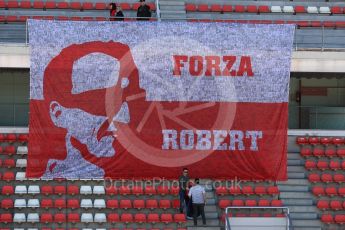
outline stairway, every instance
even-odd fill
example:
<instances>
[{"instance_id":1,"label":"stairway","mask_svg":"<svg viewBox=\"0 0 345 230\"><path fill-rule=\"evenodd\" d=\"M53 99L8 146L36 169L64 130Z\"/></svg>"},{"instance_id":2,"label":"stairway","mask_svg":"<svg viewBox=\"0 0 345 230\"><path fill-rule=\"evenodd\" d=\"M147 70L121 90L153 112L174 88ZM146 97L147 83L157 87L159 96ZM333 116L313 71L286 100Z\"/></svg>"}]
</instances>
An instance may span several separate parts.
<instances>
[{"instance_id":1,"label":"stairway","mask_svg":"<svg viewBox=\"0 0 345 230\"><path fill-rule=\"evenodd\" d=\"M299 153L288 153L288 181L284 182L277 182L280 192L280 198L283 202L284 206L288 207L290 211L290 217L292 224L292 230L321 230L321 223L318 217L318 210L315 205L315 200L314 196L310 191L310 182L306 179L307 177L306 171L304 167L304 160Z\"/></svg>"},{"instance_id":2,"label":"stairway","mask_svg":"<svg viewBox=\"0 0 345 230\"><path fill-rule=\"evenodd\" d=\"M185 21L186 19L185 0L160 0L159 3L160 13L162 21L163 20L183 20Z\"/></svg>"},{"instance_id":3,"label":"stairway","mask_svg":"<svg viewBox=\"0 0 345 230\"><path fill-rule=\"evenodd\" d=\"M205 187L206 193L206 202L205 211L206 221L206 225L203 225L202 222L201 217L198 218L198 223L197 227L194 227L193 222L193 220L188 220L187 225L187 229L190 230L220 230L220 223L216 205L216 202L214 190L211 185L212 185L212 181L208 180L200 180L200 184ZM207 184L208 186L205 185Z\"/></svg>"}]
</instances>

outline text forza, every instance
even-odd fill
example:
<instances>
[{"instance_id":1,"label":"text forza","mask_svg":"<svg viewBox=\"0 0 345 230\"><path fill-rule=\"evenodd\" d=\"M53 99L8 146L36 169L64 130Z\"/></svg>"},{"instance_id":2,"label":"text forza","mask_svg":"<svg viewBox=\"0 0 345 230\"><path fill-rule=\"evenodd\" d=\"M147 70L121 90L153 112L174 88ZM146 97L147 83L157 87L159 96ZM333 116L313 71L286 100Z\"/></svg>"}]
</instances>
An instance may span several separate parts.
<instances>
[{"instance_id":1,"label":"text forza","mask_svg":"<svg viewBox=\"0 0 345 230\"><path fill-rule=\"evenodd\" d=\"M177 149L185 150L236 150L243 151L249 149L252 151L259 151L258 144L258 140L263 138L263 131L251 130L252 131L231 130L181 130L178 134L178 131L173 129L165 129L162 130L163 138L162 150L179 150ZM229 142L224 140L229 137ZM250 142L247 146L244 144ZM245 138L249 141L244 141Z\"/></svg>"},{"instance_id":2,"label":"text forza","mask_svg":"<svg viewBox=\"0 0 345 230\"><path fill-rule=\"evenodd\" d=\"M252 77L254 76L252 68L251 56L196 56L177 55L173 55L173 76L181 76L183 68L188 68L188 71L191 76L233 76L231 77L239 76L239 77L243 76Z\"/></svg>"}]
</instances>

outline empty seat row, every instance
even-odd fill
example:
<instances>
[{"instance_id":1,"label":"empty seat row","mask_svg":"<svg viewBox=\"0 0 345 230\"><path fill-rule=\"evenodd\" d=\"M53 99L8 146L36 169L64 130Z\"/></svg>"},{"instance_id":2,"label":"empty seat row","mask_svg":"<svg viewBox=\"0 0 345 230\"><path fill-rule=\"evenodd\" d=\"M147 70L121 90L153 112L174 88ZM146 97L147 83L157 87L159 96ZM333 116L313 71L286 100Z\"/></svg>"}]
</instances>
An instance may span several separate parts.
<instances>
[{"instance_id":1,"label":"empty seat row","mask_svg":"<svg viewBox=\"0 0 345 230\"><path fill-rule=\"evenodd\" d=\"M281 200L273 200L261 199L258 201L253 199L243 200L238 199L232 200L227 200L221 199L223 200L219 200L219 207L223 209L224 209L227 207L233 206L240 207L247 206L252 207L250 206L269 207L281 207L283 204Z\"/></svg>"},{"instance_id":2,"label":"empty seat row","mask_svg":"<svg viewBox=\"0 0 345 230\"><path fill-rule=\"evenodd\" d=\"M344 145L345 143L345 138L341 137L311 137L299 136L301 137L297 137L296 142L297 144L302 145L308 145L306 144L315 145L319 144L328 145L332 145L330 144L337 145Z\"/></svg>"},{"instance_id":3,"label":"empty seat row","mask_svg":"<svg viewBox=\"0 0 345 230\"><path fill-rule=\"evenodd\" d=\"M16 146L12 145L9 145L5 146L0 146L0 154L8 155L12 155L16 153Z\"/></svg>"},{"instance_id":4,"label":"empty seat row","mask_svg":"<svg viewBox=\"0 0 345 230\"><path fill-rule=\"evenodd\" d=\"M332 161L321 160L317 161L311 160L307 160L305 163L305 168L308 170L312 170L316 169L325 170L329 169L332 170L345 170L345 161L338 161L330 160Z\"/></svg>"},{"instance_id":5,"label":"empty seat row","mask_svg":"<svg viewBox=\"0 0 345 230\"><path fill-rule=\"evenodd\" d=\"M345 12L345 7L336 6L332 7L324 6L319 7L313 6L283 6L253 5L227 5L211 4L213 5L202 4L198 5L194 4L186 4L186 12L197 12L195 11L203 12L225 12L246 13L244 12L251 13L306 13L337 14L341 14Z\"/></svg>"},{"instance_id":6,"label":"empty seat row","mask_svg":"<svg viewBox=\"0 0 345 230\"><path fill-rule=\"evenodd\" d=\"M314 186L312 190L313 194L317 196L326 196L324 195L333 196L337 196L337 195L345 197L345 187L339 187L339 188L332 186L328 187L318 186Z\"/></svg>"},{"instance_id":7,"label":"empty seat row","mask_svg":"<svg viewBox=\"0 0 345 230\"><path fill-rule=\"evenodd\" d=\"M330 224L336 223L337 224L345 224L345 214L338 214L334 215L330 214L324 214L321 216L321 220L323 223Z\"/></svg>"},{"instance_id":8,"label":"empty seat row","mask_svg":"<svg viewBox=\"0 0 345 230\"><path fill-rule=\"evenodd\" d=\"M22 185L16 185L15 188L11 185L3 185L1 189L1 194L4 195L8 195L17 194L21 195L28 194L39 194L39 192L40 190L38 185L31 185L27 187L28 186Z\"/></svg>"},{"instance_id":9,"label":"empty seat row","mask_svg":"<svg viewBox=\"0 0 345 230\"><path fill-rule=\"evenodd\" d=\"M345 149L344 147L335 149L333 148L326 148L326 149L318 147L314 147L313 149L309 148L301 148L300 154L304 157L308 157L312 156L317 157L336 157L345 158Z\"/></svg>"},{"instance_id":10,"label":"empty seat row","mask_svg":"<svg viewBox=\"0 0 345 230\"><path fill-rule=\"evenodd\" d=\"M13 134L0 134L0 142L17 142L15 141L22 142L27 142L28 140L28 136L29 138L28 134L21 134L17 135L12 133ZM0 9L1 7L1 0L0 2Z\"/></svg>"},{"instance_id":11,"label":"empty seat row","mask_svg":"<svg viewBox=\"0 0 345 230\"><path fill-rule=\"evenodd\" d=\"M24 199L16 199L13 203L13 200L11 199L3 199L1 202L1 208L5 209L9 209L14 207L17 208L27 208L25 207L32 208L39 208L40 206L40 201L37 199L28 199L27 201Z\"/></svg>"},{"instance_id":12,"label":"empty seat row","mask_svg":"<svg viewBox=\"0 0 345 230\"><path fill-rule=\"evenodd\" d=\"M243 186L242 188L235 186L231 186L230 188L224 187L217 187L216 190L216 194L219 195L242 195L240 194L247 195L275 195L279 194L279 190L277 186L267 186L269 187L261 186L257 186L254 188L251 186Z\"/></svg>"},{"instance_id":13,"label":"empty seat row","mask_svg":"<svg viewBox=\"0 0 345 230\"><path fill-rule=\"evenodd\" d=\"M31 4L31 1L5 1L1 0L0 3L0 8L5 8L9 9L14 8L19 8L28 9L32 8L37 9L61 9L84 10L106 10L107 8L107 4L103 2L99 2L95 3L93 2L75 1L71 2L59 1L33 1ZM135 3L131 4L127 3L123 2L125 3L119 3L119 4L123 10L136 10L140 7L140 3ZM147 3L150 7L151 10L155 10L155 4L153 3Z\"/></svg>"},{"instance_id":14,"label":"empty seat row","mask_svg":"<svg viewBox=\"0 0 345 230\"><path fill-rule=\"evenodd\" d=\"M337 200L330 200L332 201L324 200L319 200L317 203L317 207L322 210L326 210L331 209L335 211L342 210L344 210L345 208L345 201Z\"/></svg>"},{"instance_id":15,"label":"empty seat row","mask_svg":"<svg viewBox=\"0 0 345 230\"><path fill-rule=\"evenodd\" d=\"M345 175L342 173L336 173L333 175L329 173L322 173L321 175L317 173L310 173L308 177L309 181L313 183L320 182L330 183L333 182L340 183L344 183L345 181Z\"/></svg>"}]
</instances>

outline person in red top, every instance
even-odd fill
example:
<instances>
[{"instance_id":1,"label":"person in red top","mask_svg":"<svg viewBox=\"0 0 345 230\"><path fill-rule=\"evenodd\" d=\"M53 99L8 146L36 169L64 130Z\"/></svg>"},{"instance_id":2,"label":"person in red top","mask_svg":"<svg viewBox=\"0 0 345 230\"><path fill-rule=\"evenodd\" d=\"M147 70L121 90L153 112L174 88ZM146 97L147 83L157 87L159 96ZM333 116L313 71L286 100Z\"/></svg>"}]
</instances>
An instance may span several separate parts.
<instances>
[{"instance_id":1,"label":"person in red top","mask_svg":"<svg viewBox=\"0 0 345 230\"><path fill-rule=\"evenodd\" d=\"M116 11L116 3L109 3L110 17L110 21L115 21Z\"/></svg>"}]
</instances>

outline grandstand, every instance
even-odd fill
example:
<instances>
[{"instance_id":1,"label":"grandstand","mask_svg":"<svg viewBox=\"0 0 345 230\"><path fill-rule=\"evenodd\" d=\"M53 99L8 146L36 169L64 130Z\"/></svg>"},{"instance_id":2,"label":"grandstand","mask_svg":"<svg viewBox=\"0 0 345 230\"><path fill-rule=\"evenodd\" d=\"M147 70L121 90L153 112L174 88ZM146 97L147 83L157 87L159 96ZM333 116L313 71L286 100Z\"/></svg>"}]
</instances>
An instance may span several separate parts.
<instances>
[{"instance_id":1,"label":"grandstand","mask_svg":"<svg viewBox=\"0 0 345 230\"><path fill-rule=\"evenodd\" d=\"M294 24L296 28L294 40L290 83L287 181L271 181L251 180L241 181L241 188L230 188L225 185L233 181L222 180L218 181L203 178L201 183L206 186L207 204L205 208L207 221L207 225L197 229L225 229L227 217L252 218L288 218L291 230L345 229L345 61L345 2L338 0L297 0L291 1L271 0L242 1L230 0L146 0L153 12L151 20L161 24L165 21L179 21L216 23L220 22L260 24ZM0 168L0 229L196 229L191 221L178 211L180 206L177 188L167 181L143 188L139 186L126 186L136 180L118 181L118 187L104 187L104 179L42 179L26 178L29 132L28 128L29 120L30 56L29 56L27 19L65 20L74 21L109 21L109 13L106 7L110 1L91 0L87 1L68 1L52 0L42 1L0 0ZM120 4L125 15L125 21L135 21L136 13L139 3L134 0L115 2ZM284 208L288 208L288 214Z\"/></svg>"}]
</instances>

